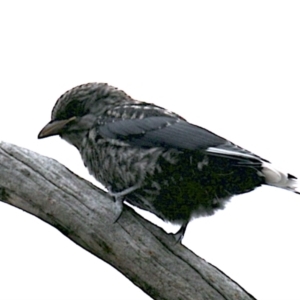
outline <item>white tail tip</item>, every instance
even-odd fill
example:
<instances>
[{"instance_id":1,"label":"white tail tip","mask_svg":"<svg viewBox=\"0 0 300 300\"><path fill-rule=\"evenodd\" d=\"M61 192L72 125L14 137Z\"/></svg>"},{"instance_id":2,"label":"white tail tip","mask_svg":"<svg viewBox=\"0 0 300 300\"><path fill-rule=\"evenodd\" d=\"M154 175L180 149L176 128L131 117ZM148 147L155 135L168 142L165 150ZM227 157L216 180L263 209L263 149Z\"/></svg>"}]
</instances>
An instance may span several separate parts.
<instances>
[{"instance_id":1,"label":"white tail tip","mask_svg":"<svg viewBox=\"0 0 300 300\"><path fill-rule=\"evenodd\" d=\"M300 194L300 191L297 179L296 177L290 174L282 172L275 168L269 163L264 162L262 165L262 173L265 178L266 184L277 187L289 190L294 192Z\"/></svg>"}]
</instances>

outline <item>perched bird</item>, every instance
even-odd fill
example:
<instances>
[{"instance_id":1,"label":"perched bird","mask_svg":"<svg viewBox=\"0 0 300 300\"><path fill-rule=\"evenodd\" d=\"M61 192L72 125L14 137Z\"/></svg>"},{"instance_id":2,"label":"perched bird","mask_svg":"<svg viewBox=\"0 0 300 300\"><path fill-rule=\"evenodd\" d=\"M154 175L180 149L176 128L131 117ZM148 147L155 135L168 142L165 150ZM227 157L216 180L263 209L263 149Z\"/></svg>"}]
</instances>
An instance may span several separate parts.
<instances>
[{"instance_id":1,"label":"perched bird","mask_svg":"<svg viewBox=\"0 0 300 300\"><path fill-rule=\"evenodd\" d=\"M248 192L264 184L286 189L298 193L296 177L277 170L266 160L201 127L189 123L179 115L153 104L134 100L124 92L104 83L88 83L74 88L63 94L57 101L52 112L51 121L39 132L38 139L58 135L78 149L85 165L93 176L106 187L108 191L115 198L117 218L121 213L124 200L133 205L153 213L164 220L182 225L174 237L181 242L190 219L200 216L212 215L217 209L223 209L226 203L232 196Z\"/></svg>"}]
</instances>

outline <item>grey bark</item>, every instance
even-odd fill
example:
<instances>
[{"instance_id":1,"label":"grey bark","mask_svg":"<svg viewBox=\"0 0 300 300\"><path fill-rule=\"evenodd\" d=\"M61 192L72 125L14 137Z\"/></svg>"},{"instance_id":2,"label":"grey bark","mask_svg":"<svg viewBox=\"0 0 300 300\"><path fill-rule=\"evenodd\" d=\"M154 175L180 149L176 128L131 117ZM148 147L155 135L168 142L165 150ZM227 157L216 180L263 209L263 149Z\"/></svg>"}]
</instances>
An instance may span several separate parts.
<instances>
[{"instance_id":1,"label":"grey bark","mask_svg":"<svg viewBox=\"0 0 300 300\"><path fill-rule=\"evenodd\" d=\"M115 214L113 210L113 200L103 191L73 173L56 161L33 152L1 141L0 146L0 200L23 210L39 218L53 226L77 244L113 266L154 299L161 299L176 300L183 299L187 300L238 299L249 300L254 298L230 278L215 267L193 253L181 244L176 244L173 236L166 233L161 229L142 218L131 209L125 206L124 211L118 222L114 223Z\"/></svg>"}]
</instances>

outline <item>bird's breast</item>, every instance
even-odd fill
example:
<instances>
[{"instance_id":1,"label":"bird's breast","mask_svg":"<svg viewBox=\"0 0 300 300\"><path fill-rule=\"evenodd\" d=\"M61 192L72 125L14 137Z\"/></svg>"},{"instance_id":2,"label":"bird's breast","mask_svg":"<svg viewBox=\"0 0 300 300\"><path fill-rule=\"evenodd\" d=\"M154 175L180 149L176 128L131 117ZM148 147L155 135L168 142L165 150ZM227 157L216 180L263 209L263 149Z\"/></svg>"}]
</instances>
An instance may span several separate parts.
<instances>
[{"instance_id":1,"label":"bird's breast","mask_svg":"<svg viewBox=\"0 0 300 300\"><path fill-rule=\"evenodd\" d=\"M147 148L134 147L120 141L113 139L97 139L97 142L90 135L83 140L80 150L83 160L90 173L108 189L113 192L119 192L134 186L142 186L145 178L151 176L159 171L160 166L157 162L161 156L165 156L165 150L159 147Z\"/></svg>"}]
</instances>

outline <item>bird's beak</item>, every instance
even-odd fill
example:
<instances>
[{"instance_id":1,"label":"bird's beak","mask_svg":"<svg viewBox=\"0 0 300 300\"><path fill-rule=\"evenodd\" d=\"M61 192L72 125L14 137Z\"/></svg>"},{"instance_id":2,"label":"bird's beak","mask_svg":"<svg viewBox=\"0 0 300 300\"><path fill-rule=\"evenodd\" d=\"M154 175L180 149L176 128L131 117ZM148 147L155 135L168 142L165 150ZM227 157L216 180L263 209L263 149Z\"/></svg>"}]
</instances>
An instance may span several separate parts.
<instances>
[{"instance_id":1,"label":"bird's beak","mask_svg":"<svg viewBox=\"0 0 300 300\"><path fill-rule=\"evenodd\" d=\"M45 138L51 136L60 134L65 126L67 124L76 119L76 117L74 116L66 120L63 120L51 121L42 129L38 135L38 139Z\"/></svg>"}]
</instances>

